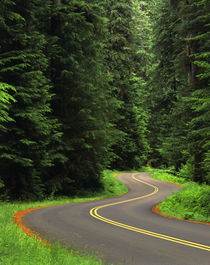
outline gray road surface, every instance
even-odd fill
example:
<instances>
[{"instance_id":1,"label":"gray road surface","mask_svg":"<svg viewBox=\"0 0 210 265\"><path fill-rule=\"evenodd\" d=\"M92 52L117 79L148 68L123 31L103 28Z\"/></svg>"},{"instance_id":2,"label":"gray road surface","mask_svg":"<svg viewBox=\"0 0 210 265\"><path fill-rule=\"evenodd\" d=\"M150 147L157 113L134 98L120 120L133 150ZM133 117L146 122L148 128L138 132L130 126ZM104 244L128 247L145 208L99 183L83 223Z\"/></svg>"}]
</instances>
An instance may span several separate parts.
<instances>
[{"instance_id":1,"label":"gray road surface","mask_svg":"<svg viewBox=\"0 0 210 265\"><path fill-rule=\"evenodd\" d=\"M105 264L150 265L210 265L210 226L165 218L156 214L151 211L151 207L179 188L175 185L158 181L150 178L148 173L139 173L136 175L129 173L125 173L117 177L129 187L129 192L121 197L97 201L78 203L45 208L33 211L25 216L24 221L28 226L39 233L43 237L51 240L55 240L74 248L85 249L91 252L96 253L105 259Z\"/></svg>"}]
</instances>

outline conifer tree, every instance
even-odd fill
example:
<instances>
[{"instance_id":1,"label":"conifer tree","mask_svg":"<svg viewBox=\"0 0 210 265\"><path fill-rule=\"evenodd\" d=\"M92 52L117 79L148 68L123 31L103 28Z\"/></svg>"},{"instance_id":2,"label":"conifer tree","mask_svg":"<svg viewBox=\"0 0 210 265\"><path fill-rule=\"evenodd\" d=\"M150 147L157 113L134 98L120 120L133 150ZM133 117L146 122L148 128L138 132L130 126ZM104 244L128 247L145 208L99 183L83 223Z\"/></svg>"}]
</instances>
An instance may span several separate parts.
<instances>
[{"instance_id":1,"label":"conifer tree","mask_svg":"<svg viewBox=\"0 0 210 265\"><path fill-rule=\"evenodd\" d=\"M148 151L148 144L145 136L146 128L147 116L142 105L141 106L143 91L143 71L141 65L143 56L137 51L140 51L139 45L142 45L139 34L140 26L139 22L137 18L140 7L137 1L118 1L106 0L104 4L108 19L108 38L106 43L107 55L106 59L110 75L112 76L112 82L110 82L110 88L114 97L121 101L119 112L121 116L116 122L116 127L123 133L117 144L113 146L113 150L116 156L115 162L113 162L113 167L120 169L138 168L144 164L146 160L146 155Z\"/></svg>"},{"instance_id":2,"label":"conifer tree","mask_svg":"<svg viewBox=\"0 0 210 265\"><path fill-rule=\"evenodd\" d=\"M10 103L15 101L11 94L11 93L15 91L14 87L6 83L4 83L1 79L0 82L0 129L5 129L5 128L3 124L4 122L11 121L11 119L8 114L9 105ZM5 28L5 22L6 24L5 17L5 13L9 11L8 10L7 6L9 2L8 0L2 0L0 4L0 23L1 29ZM3 36L4 31L2 31L2 43L4 40L4 34ZM1 42L0 44L0 50L2 47Z\"/></svg>"},{"instance_id":3,"label":"conifer tree","mask_svg":"<svg viewBox=\"0 0 210 265\"><path fill-rule=\"evenodd\" d=\"M95 3L80 1L62 1L59 5L55 5L53 10L52 25L52 37L54 40L54 48L51 52L52 59L51 72L52 79L56 95L53 105L54 113L58 117L62 124L64 153L68 160L62 168L62 173L65 177L64 192L70 195L80 189L95 189L100 186L100 178L102 171L109 161L110 151L110 146L116 133L110 120L114 107L110 99L110 94L108 88L108 77L103 58L103 43L106 21L103 17L103 11L99 4Z\"/></svg>"},{"instance_id":4,"label":"conifer tree","mask_svg":"<svg viewBox=\"0 0 210 265\"><path fill-rule=\"evenodd\" d=\"M45 75L48 63L47 59L44 53L46 46L46 41L44 35L36 28L39 20L37 8L38 9L42 1L25 1L19 0L17 1L5 1L1 2L2 8L1 30L3 39L1 43L0 58L1 69L0 72L0 80L13 86L17 90L13 94L16 101L11 107L9 111L9 116L15 121L8 126L6 131L1 131L0 136L0 147L1 151L0 158L1 176L5 185L4 190L4 194L12 199L30 199L41 198L45 192L45 179L46 169L52 166L56 157L57 151L53 149L54 143L58 141L60 136L55 119L50 118L50 103L52 96L50 83L48 79Z\"/></svg>"},{"instance_id":5,"label":"conifer tree","mask_svg":"<svg viewBox=\"0 0 210 265\"><path fill-rule=\"evenodd\" d=\"M208 1L170 1L168 2L160 0L156 7L156 20L154 30L154 49L153 49L156 66L153 71L150 87L152 96L150 101L151 111L156 114L152 116L149 128L151 132L150 140L157 153L153 152L153 157L156 162L156 166L163 164L167 166L174 166L178 170L183 165L180 173L197 181L207 181L209 172L209 152L208 154L209 140L208 132L209 128L209 92L208 76L209 66L209 43L208 32L209 6ZM154 139L152 135L156 135Z\"/></svg>"},{"instance_id":6,"label":"conifer tree","mask_svg":"<svg viewBox=\"0 0 210 265\"><path fill-rule=\"evenodd\" d=\"M9 108L9 105L13 102L15 102L15 99L10 95L11 91L15 91L14 87L8 84L0 82L0 130L1 130L5 129L4 123L6 122L13 121L9 116L8 112Z\"/></svg>"},{"instance_id":7,"label":"conifer tree","mask_svg":"<svg viewBox=\"0 0 210 265\"><path fill-rule=\"evenodd\" d=\"M172 5L172 12L176 13L178 17L176 21L176 32L179 37L174 40L175 45L182 48L176 60L176 67L175 71L179 73L178 66L183 71L182 75L188 83L183 89L178 91L179 101L179 105L177 105L175 111L179 111L178 107L185 104L185 107L181 109L184 117L185 115L185 130L187 137L185 142L186 144L182 146L182 153L185 154L185 160L187 164L184 166L185 170L181 170L181 173L187 173L189 177L197 181L202 182L207 180L208 170L208 163L204 162L208 154L208 144L209 140L208 136L209 124L208 114L209 110L208 81L208 63L209 41L208 35L209 4L205 1L196 1L171 1ZM178 122L175 122L175 127L177 131ZM184 72L184 70L182 66L186 67ZM205 58L206 62L201 59Z\"/></svg>"},{"instance_id":8,"label":"conifer tree","mask_svg":"<svg viewBox=\"0 0 210 265\"><path fill-rule=\"evenodd\" d=\"M194 90L191 99L189 103L192 107L193 113L193 117L190 124L189 141L189 150L190 158L189 156L190 165L193 169L194 179L200 182L205 182L210 183L210 118L210 85L209 81L210 75L210 37L209 39L210 31L209 26L210 12L209 14L210 6L209 1L193 1L190 7L191 15L187 21L191 26L191 36L189 39L190 46L192 47L193 52L190 58L193 62L194 68L193 78L194 80Z\"/></svg>"},{"instance_id":9,"label":"conifer tree","mask_svg":"<svg viewBox=\"0 0 210 265\"><path fill-rule=\"evenodd\" d=\"M8 113L10 104L16 100L11 96L9 92L15 90L14 87L11 86L5 83L0 82L0 131L6 130L6 127L7 123L13 121L13 120L9 115ZM2 188L4 187L4 183L2 179L0 174L0 193ZM0 198L2 197L1 195Z\"/></svg>"},{"instance_id":10,"label":"conifer tree","mask_svg":"<svg viewBox=\"0 0 210 265\"><path fill-rule=\"evenodd\" d=\"M187 81L186 74L188 68L186 60L186 46L180 33L180 17L176 7L176 3L174 2L170 4L168 1L158 1L154 7L153 12L153 46L152 50L154 54L154 58L153 60L154 66L151 73L149 87L150 87L149 100L149 104L151 107L151 117L149 125L151 145L153 149L151 154L151 158L153 162L153 166L165 165L166 167L173 166L178 170L185 161L185 154L182 149L186 149L187 140L186 136L188 129L186 125L189 120L190 111L188 106L183 102L182 98L190 93L191 89Z\"/></svg>"}]
</instances>

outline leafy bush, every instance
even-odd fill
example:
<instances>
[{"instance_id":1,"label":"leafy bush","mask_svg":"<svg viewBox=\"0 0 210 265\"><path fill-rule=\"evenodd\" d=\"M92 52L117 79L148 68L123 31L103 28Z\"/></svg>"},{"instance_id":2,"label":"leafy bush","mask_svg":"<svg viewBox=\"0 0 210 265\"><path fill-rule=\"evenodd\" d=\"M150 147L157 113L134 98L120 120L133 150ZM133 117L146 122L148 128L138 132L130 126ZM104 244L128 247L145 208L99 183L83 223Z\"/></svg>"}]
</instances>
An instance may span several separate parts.
<instances>
[{"instance_id":1,"label":"leafy bush","mask_svg":"<svg viewBox=\"0 0 210 265\"><path fill-rule=\"evenodd\" d=\"M156 172L156 171L152 173L151 177L159 180L166 181L179 184L183 184L187 181L184 178L178 177L164 171L159 170L159 171Z\"/></svg>"},{"instance_id":2,"label":"leafy bush","mask_svg":"<svg viewBox=\"0 0 210 265\"><path fill-rule=\"evenodd\" d=\"M169 215L176 218L205 222L210 222L210 199L209 201L210 195L210 186L206 185L200 185L194 182L189 182L185 184L183 189L175 193L160 204L159 207L160 211L164 214Z\"/></svg>"},{"instance_id":3,"label":"leafy bush","mask_svg":"<svg viewBox=\"0 0 210 265\"><path fill-rule=\"evenodd\" d=\"M106 196L117 196L121 194L126 193L128 190L127 186L121 182L120 182L115 178L113 178L113 171L109 170L105 170L102 178L102 182L104 189L104 193L108 195ZM117 170L115 173L119 173Z\"/></svg>"},{"instance_id":4,"label":"leafy bush","mask_svg":"<svg viewBox=\"0 0 210 265\"><path fill-rule=\"evenodd\" d=\"M193 178L194 170L193 163L189 161L185 164L182 164L181 169L180 169L178 173L177 171L177 176L185 178L187 180L192 180Z\"/></svg>"}]
</instances>

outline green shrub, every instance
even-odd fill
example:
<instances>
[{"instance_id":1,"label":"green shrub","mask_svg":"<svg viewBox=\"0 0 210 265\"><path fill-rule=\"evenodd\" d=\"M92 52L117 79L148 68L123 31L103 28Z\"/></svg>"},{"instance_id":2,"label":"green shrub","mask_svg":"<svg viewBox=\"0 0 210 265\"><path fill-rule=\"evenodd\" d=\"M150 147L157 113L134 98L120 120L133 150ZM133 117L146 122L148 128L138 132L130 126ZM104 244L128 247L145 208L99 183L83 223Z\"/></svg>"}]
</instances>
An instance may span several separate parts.
<instances>
[{"instance_id":1,"label":"green shrub","mask_svg":"<svg viewBox=\"0 0 210 265\"><path fill-rule=\"evenodd\" d=\"M200 185L194 182L190 182L185 184L183 189L177 192L170 196L164 201L159 205L159 208L162 213L173 217L178 218L189 220L204 222L210 222L210 186L206 185Z\"/></svg>"},{"instance_id":2,"label":"green shrub","mask_svg":"<svg viewBox=\"0 0 210 265\"><path fill-rule=\"evenodd\" d=\"M179 184L183 184L187 181L184 178L178 177L164 171L160 171L162 170L155 172L154 171L151 175L151 177L159 180L166 181Z\"/></svg>"}]
</instances>

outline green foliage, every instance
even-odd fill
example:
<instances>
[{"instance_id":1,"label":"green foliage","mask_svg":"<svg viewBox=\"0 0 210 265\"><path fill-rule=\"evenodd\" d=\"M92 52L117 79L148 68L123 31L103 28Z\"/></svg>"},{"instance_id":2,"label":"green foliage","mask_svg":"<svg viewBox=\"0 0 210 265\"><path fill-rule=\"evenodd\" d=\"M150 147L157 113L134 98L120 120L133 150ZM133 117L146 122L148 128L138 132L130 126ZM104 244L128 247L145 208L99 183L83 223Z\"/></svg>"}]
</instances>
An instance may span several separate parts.
<instances>
[{"instance_id":1,"label":"green foliage","mask_svg":"<svg viewBox=\"0 0 210 265\"><path fill-rule=\"evenodd\" d=\"M209 1L199 1L195 3L200 10L197 17L197 22L201 26L197 30L195 35L188 40L197 48L195 53L191 57L194 63L197 67L196 72L197 82L197 86L195 91L193 92L189 102L192 106L193 114L194 114L190 124L191 130L189 133L189 141L190 139L189 150L190 156L191 156L195 165L194 172L195 179L201 182L205 182L210 183L210 134L209 135L210 127L210 86L209 82L210 72L210 44L209 33L210 35L209 26L210 28L209 21L210 15L208 11L210 7Z\"/></svg>"},{"instance_id":2,"label":"green foliage","mask_svg":"<svg viewBox=\"0 0 210 265\"><path fill-rule=\"evenodd\" d=\"M113 77L109 74L109 68L106 63L106 54L104 46L107 39L107 21L102 4L80 1L59 1L59 3L48 0L44 2L32 0L28 2L4 0L0 4L0 24L2 35L0 54L0 82L15 87L16 91L6 94L6 87L1 86L1 103L0 107L1 115L6 120L15 122L6 125L5 130L0 132L0 150L1 182L4 183L3 192L4 196L13 199L33 199L60 194L77 194L81 189L96 190L101 187L101 180L102 172L116 155L111 148L123 134L115 124L116 120L122 115L117 113L121 102L117 97L113 97L113 90L108 88ZM12 95L15 101L10 107L8 101L13 101Z\"/></svg>"},{"instance_id":3,"label":"green foliage","mask_svg":"<svg viewBox=\"0 0 210 265\"><path fill-rule=\"evenodd\" d=\"M104 193L108 195L109 196L118 196L123 194L129 191L126 185L115 178L112 176L121 173L117 171L106 170L103 172L103 176L102 179L101 179L104 191Z\"/></svg>"},{"instance_id":4,"label":"green foliage","mask_svg":"<svg viewBox=\"0 0 210 265\"><path fill-rule=\"evenodd\" d=\"M62 123L63 138L62 136L63 153L69 160L56 173L64 176L64 180L61 193L70 194L74 194L81 189L94 190L100 187L100 179L102 170L107 166L112 156L110 149L118 133L114 126L112 121L115 115L115 106L116 100L112 100L108 86L108 82L109 78L104 63L103 39L106 34L105 25L106 20L103 16L103 11L99 4L80 1L66 1L66 2L53 8L52 25L53 35L52 39L53 43L50 55L52 57L50 70L55 93L53 104L54 113Z\"/></svg>"},{"instance_id":5,"label":"green foliage","mask_svg":"<svg viewBox=\"0 0 210 265\"><path fill-rule=\"evenodd\" d=\"M209 60L208 53L209 55L209 38L205 38L208 34L208 27L206 27L209 19L208 9L209 5L206 1L194 3L193 7L199 4L199 10L196 14L196 19L192 25L194 33L188 40L190 44L194 49L191 58L195 66L195 71L196 85L194 90L191 96L188 100L193 112L192 118L189 124L190 130L188 134L189 138L189 163L191 160L193 171L193 177L196 181L209 183L210 180L209 175L209 165L206 159L208 156L208 147L210 140L208 135L209 129L209 113L210 107L209 102L209 88L208 79L209 71L208 67L205 67L209 64L202 61L204 57L207 63ZM195 27L195 25L199 25L199 27Z\"/></svg>"},{"instance_id":6,"label":"green foliage","mask_svg":"<svg viewBox=\"0 0 210 265\"><path fill-rule=\"evenodd\" d=\"M149 95L148 100L150 111L151 112L149 125L151 146L152 146L151 161L153 166L159 166L162 164L166 166L175 166L177 170L185 160L182 151L186 143L185 136L187 129L186 124L188 112L189 112L185 104L179 100L182 96L188 93L189 89L185 76L183 76L184 66L181 62L183 50L185 48L182 40L177 31L177 25L180 20L177 12L172 12L171 7L167 1L159 1L159 4L155 5L152 10L152 18L154 22L152 26L153 30L153 42L152 51L154 55L153 60L154 65L151 69L149 80Z\"/></svg>"},{"instance_id":7,"label":"green foliage","mask_svg":"<svg viewBox=\"0 0 210 265\"><path fill-rule=\"evenodd\" d=\"M168 197L162 202L158 206L159 209L163 214L177 218L188 220L191 220L203 222L210 222L209 212L210 210L210 204L209 200L210 194L210 187L204 184L200 185L195 182L189 181L189 173L190 167L183 167L181 172L187 173L185 179L185 176L180 174L180 176L175 176L169 173L164 170L156 170L152 172L151 177L160 180L180 184L184 187L180 189L180 190Z\"/></svg>"},{"instance_id":8,"label":"green foliage","mask_svg":"<svg viewBox=\"0 0 210 265\"><path fill-rule=\"evenodd\" d=\"M31 1L26 3L23 8L18 1L4 1L2 5L7 12L2 12L2 18L5 23L1 23L1 29L3 32L3 41L1 42L0 59L1 68L0 73L0 81L15 87L16 91L13 96L16 102L9 107L9 115L14 122L9 125L6 130L0 132L0 148L1 152L0 156L1 176L5 186L3 193L13 199L21 198L28 199L41 198L45 191L45 177L46 169L53 166L55 160L57 155L56 145L61 135L58 130L57 120L51 117L51 109L50 102L52 98L51 85L46 75L46 71L48 66L48 61L44 53L46 46L46 40L44 35L39 31L35 22L36 16L36 8L40 1Z\"/></svg>"},{"instance_id":9,"label":"green foliage","mask_svg":"<svg viewBox=\"0 0 210 265\"><path fill-rule=\"evenodd\" d=\"M188 160L184 165L183 163L180 169L178 173L177 171L177 175L186 179L187 180L192 181L193 179L194 169L192 161Z\"/></svg>"},{"instance_id":10,"label":"green foliage","mask_svg":"<svg viewBox=\"0 0 210 265\"><path fill-rule=\"evenodd\" d=\"M9 116L8 114L9 106L12 102L15 102L15 100L11 94L10 95L11 91L15 92L16 91L14 87L5 83L0 82L0 120L1 124L0 125L0 129L2 129L4 128L3 124L4 122L13 121Z\"/></svg>"},{"instance_id":11,"label":"green foliage","mask_svg":"<svg viewBox=\"0 0 210 265\"><path fill-rule=\"evenodd\" d=\"M153 27L153 44L152 51L154 55L153 60L154 65L151 69L151 73L148 84L150 92L148 99L149 108L151 112L149 124L149 129L150 133L149 137L152 148L151 159L153 166L174 166L177 171L182 167L185 172L190 172L188 178L201 182L209 182L209 112L210 108L209 101L209 26L209 1L169 1L171 2L159 0L157 4L151 4ZM187 163L187 166L181 166Z\"/></svg>"},{"instance_id":12,"label":"green foliage","mask_svg":"<svg viewBox=\"0 0 210 265\"><path fill-rule=\"evenodd\" d=\"M123 0L87 1L79 0L47 1L35 0L26 1L2 0L0 4L0 28L1 32L0 57L0 175L1 194L4 198L19 199L32 199L97 191L102 187L102 173L105 168L127 169L139 169L149 161L155 166L164 167L173 167L188 179L209 183L210 161L209 116L209 73L210 67L209 54L209 4L208 0L190 1L153 1Z\"/></svg>"},{"instance_id":13,"label":"green foliage","mask_svg":"<svg viewBox=\"0 0 210 265\"><path fill-rule=\"evenodd\" d=\"M178 177L171 174L172 173L165 172L165 170L158 170L154 172L152 172L151 177L162 181L166 181L178 184L182 184L186 183L186 178L185 180L184 176Z\"/></svg>"},{"instance_id":14,"label":"green foliage","mask_svg":"<svg viewBox=\"0 0 210 265\"><path fill-rule=\"evenodd\" d=\"M184 189L174 194L159 205L159 208L163 214L164 214L178 218L189 220L199 221L204 222L210 222L209 211L210 213L210 205L209 201L210 193L210 187L206 185L201 185L201 186L194 182L190 182L184 185Z\"/></svg>"},{"instance_id":15,"label":"green foliage","mask_svg":"<svg viewBox=\"0 0 210 265\"><path fill-rule=\"evenodd\" d=\"M121 169L121 170L138 168L145 164L149 147L146 136L147 131L146 129L148 118L148 114L144 107L143 99L145 93L144 80L146 64L145 62L146 50L143 40L144 29L142 24L147 18L146 14L140 9L145 4L139 4L138 1L118 1L108 0L103 3L109 20L108 25L108 36L105 44L106 54L106 59L109 73L111 77L110 88L112 95L118 99L121 103L119 106L119 112L120 116L115 121L116 127L122 132L118 142L113 147L113 151L115 154L115 159L112 164L113 168ZM142 20L140 25L140 15Z\"/></svg>"}]
</instances>

